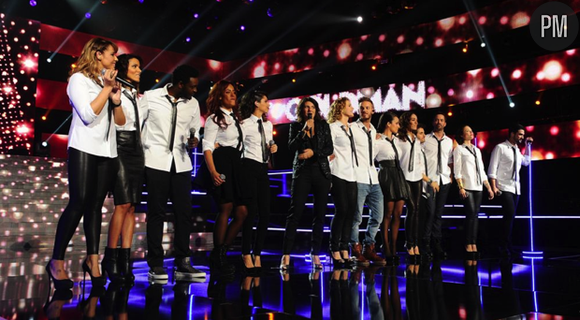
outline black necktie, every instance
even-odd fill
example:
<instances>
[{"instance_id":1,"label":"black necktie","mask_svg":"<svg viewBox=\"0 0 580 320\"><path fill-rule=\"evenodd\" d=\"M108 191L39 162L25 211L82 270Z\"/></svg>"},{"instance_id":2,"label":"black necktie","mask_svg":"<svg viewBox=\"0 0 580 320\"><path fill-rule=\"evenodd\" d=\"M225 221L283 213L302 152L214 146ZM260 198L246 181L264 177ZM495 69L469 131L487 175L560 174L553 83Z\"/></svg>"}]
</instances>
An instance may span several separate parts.
<instances>
[{"instance_id":1,"label":"black necktie","mask_svg":"<svg viewBox=\"0 0 580 320\"><path fill-rule=\"evenodd\" d=\"M414 170L414 145L416 141L416 140L411 141L411 140L407 135L407 138L410 144L411 144L411 148L409 160L408 171L411 172Z\"/></svg>"},{"instance_id":2,"label":"black necktie","mask_svg":"<svg viewBox=\"0 0 580 320\"><path fill-rule=\"evenodd\" d=\"M439 175L442 173L442 169L441 150L441 144L443 140L439 140L438 138L433 135L433 136L436 140L438 142L437 157L437 169L436 174Z\"/></svg>"},{"instance_id":3,"label":"black necktie","mask_svg":"<svg viewBox=\"0 0 580 320\"><path fill-rule=\"evenodd\" d=\"M427 160L425 152L422 149L421 151L423 155L424 160L425 174L427 177L428 175L428 171Z\"/></svg>"},{"instance_id":4,"label":"black necktie","mask_svg":"<svg viewBox=\"0 0 580 320\"><path fill-rule=\"evenodd\" d=\"M400 165L398 151L394 142L394 138L392 139L390 139L387 137L384 138L391 144L395 154L395 159L396 167L399 168L400 168Z\"/></svg>"},{"instance_id":5,"label":"black necktie","mask_svg":"<svg viewBox=\"0 0 580 320\"><path fill-rule=\"evenodd\" d=\"M474 156L474 159L476 166L477 180L478 184L481 184L481 178L480 169L478 161L477 154L475 150L476 149L471 150L469 147L465 146L468 151Z\"/></svg>"},{"instance_id":6,"label":"black necktie","mask_svg":"<svg viewBox=\"0 0 580 320\"><path fill-rule=\"evenodd\" d=\"M358 166L358 159L356 151L356 147L354 141L353 134L352 136L352 131L350 127L348 128L348 132L346 131L346 127L344 124L342 127L345 132L350 140L351 152L354 156L355 161L357 168Z\"/></svg>"},{"instance_id":7,"label":"black necktie","mask_svg":"<svg viewBox=\"0 0 580 320\"><path fill-rule=\"evenodd\" d=\"M257 120L258 125L258 129L260 133L261 138L261 142L262 156L263 162L267 162L268 160L269 152L268 147L266 141L264 129L261 118Z\"/></svg>"},{"instance_id":8,"label":"black necktie","mask_svg":"<svg viewBox=\"0 0 580 320\"><path fill-rule=\"evenodd\" d=\"M239 123L234 113L232 112L231 111L230 115L233 119L238 132L238 144L235 148L243 152L244 148L243 143L243 135L240 124Z\"/></svg>"},{"instance_id":9,"label":"black necktie","mask_svg":"<svg viewBox=\"0 0 580 320\"><path fill-rule=\"evenodd\" d=\"M176 130L177 112L177 106L179 102L173 102L170 96L169 95L165 95L165 96L172 106L172 122L171 133L169 143L169 151L172 152L173 150L175 134Z\"/></svg>"},{"instance_id":10,"label":"black necktie","mask_svg":"<svg viewBox=\"0 0 580 320\"><path fill-rule=\"evenodd\" d=\"M517 181L517 160L516 147L514 147L512 146L511 148L513 152L513 162L512 179L515 181Z\"/></svg>"},{"instance_id":11,"label":"black necktie","mask_svg":"<svg viewBox=\"0 0 580 320\"><path fill-rule=\"evenodd\" d=\"M366 128L363 128L363 129L367 135L368 139L369 151L369 162L370 166L373 166L373 153L372 142L371 131L369 128L368 132Z\"/></svg>"},{"instance_id":12,"label":"black necktie","mask_svg":"<svg viewBox=\"0 0 580 320\"><path fill-rule=\"evenodd\" d=\"M132 103L134 108L135 118L136 138L136 148L140 148L141 146L141 128L138 109L136 98L128 93L127 91L123 91L123 93Z\"/></svg>"}]
</instances>

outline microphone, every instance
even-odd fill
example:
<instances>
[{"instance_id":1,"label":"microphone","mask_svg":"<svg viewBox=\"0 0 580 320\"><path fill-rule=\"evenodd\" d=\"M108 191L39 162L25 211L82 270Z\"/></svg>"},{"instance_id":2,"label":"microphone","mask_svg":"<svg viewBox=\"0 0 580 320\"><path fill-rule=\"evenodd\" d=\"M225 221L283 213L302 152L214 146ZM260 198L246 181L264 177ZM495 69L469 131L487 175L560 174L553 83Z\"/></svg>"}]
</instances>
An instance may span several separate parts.
<instances>
[{"instance_id":1,"label":"microphone","mask_svg":"<svg viewBox=\"0 0 580 320\"><path fill-rule=\"evenodd\" d=\"M276 144L274 140L270 140L268 144L269 144L269 148L270 147Z\"/></svg>"},{"instance_id":2,"label":"microphone","mask_svg":"<svg viewBox=\"0 0 580 320\"><path fill-rule=\"evenodd\" d=\"M189 138L188 140L194 139L195 137L196 129L194 128L190 128L189 131ZM186 150L189 152L191 152L192 148L189 147L189 143L190 142L186 143Z\"/></svg>"},{"instance_id":3,"label":"microphone","mask_svg":"<svg viewBox=\"0 0 580 320\"><path fill-rule=\"evenodd\" d=\"M116 82L117 81L123 84L124 85L129 87L133 89L137 89L136 88L133 84L126 80L121 78L122 77L117 76L116 78Z\"/></svg>"},{"instance_id":4,"label":"microphone","mask_svg":"<svg viewBox=\"0 0 580 320\"><path fill-rule=\"evenodd\" d=\"M220 174L219 178L220 176L220 180L221 178L225 183L226 179L226 175L224 174Z\"/></svg>"}]
</instances>

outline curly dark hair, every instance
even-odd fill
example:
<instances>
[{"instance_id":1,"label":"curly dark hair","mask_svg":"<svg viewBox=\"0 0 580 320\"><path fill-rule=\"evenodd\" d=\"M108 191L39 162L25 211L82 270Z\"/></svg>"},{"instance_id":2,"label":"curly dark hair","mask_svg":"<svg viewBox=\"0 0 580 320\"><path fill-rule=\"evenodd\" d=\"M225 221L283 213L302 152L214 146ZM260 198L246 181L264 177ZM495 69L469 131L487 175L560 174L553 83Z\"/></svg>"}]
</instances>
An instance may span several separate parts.
<instances>
[{"instance_id":1,"label":"curly dark hair","mask_svg":"<svg viewBox=\"0 0 580 320\"><path fill-rule=\"evenodd\" d=\"M213 120L219 127L223 128L227 128L228 125L225 119L224 113L220 109L222 106L221 99L224 93L228 86L236 87L231 82L224 80L220 80L212 87L209 93L208 97L206 101L206 106L208 110L207 117L210 117L211 115L215 115ZM239 108L237 104L233 108L233 112L236 118L240 120Z\"/></svg>"},{"instance_id":2,"label":"curly dark hair","mask_svg":"<svg viewBox=\"0 0 580 320\"><path fill-rule=\"evenodd\" d=\"M252 115L256 108L255 102L260 102L265 96L267 99L267 95L265 92L258 90L254 90L249 92L248 92L243 95L240 101L240 109L241 119L243 120L248 118ZM265 113L262 116L262 120L263 122L267 121L267 117Z\"/></svg>"},{"instance_id":3,"label":"curly dark hair","mask_svg":"<svg viewBox=\"0 0 580 320\"><path fill-rule=\"evenodd\" d=\"M129 67L129 63L131 59L136 59L138 60L141 67L143 66L143 61L141 57L137 55L131 54L122 54L117 57L118 59L117 64L116 62L115 67L118 71L118 76L121 78L126 80L134 85L137 89L138 91L139 87L139 83L136 83L131 80L127 78L127 74Z\"/></svg>"},{"instance_id":4,"label":"curly dark hair","mask_svg":"<svg viewBox=\"0 0 580 320\"><path fill-rule=\"evenodd\" d=\"M310 97L305 97L300 100L296 110L297 122L302 123L306 121L306 114L304 114L304 107L306 102L310 102L314 105L315 109L316 110L314 115L313 116L314 121L318 121L322 120L322 116L320 114L320 109L318 103L314 98Z\"/></svg>"},{"instance_id":5,"label":"curly dark hair","mask_svg":"<svg viewBox=\"0 0 580 320\"><path fill-rule=\"evenodd\" d=\"M408 112L404 112L400 117L400 118L401 130L402 128L404 134L401 134L397 136L402 140L405 141L407 140L407 132L409 129L411 119L412 115L416 115L416 114L410 111L406 111ZM413 131L414 135L415 134L417 132Z\"/></svg>"}]
</instances>

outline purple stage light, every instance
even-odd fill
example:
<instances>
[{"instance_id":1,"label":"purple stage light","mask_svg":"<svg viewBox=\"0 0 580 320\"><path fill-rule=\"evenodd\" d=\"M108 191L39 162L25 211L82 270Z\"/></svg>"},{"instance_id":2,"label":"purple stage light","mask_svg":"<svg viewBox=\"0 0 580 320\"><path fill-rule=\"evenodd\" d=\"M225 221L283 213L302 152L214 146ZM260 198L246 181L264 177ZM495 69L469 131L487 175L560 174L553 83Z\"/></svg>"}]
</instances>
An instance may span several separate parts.
<instances>
[{"instance_id":1,"label":"purple stage light","mask_svg":"<svg viewBox=\"0 0 580 320\"><path fill-rule=\"evenodd\" d=\"M86 19L90 19L91 18L91 14L92 13L89 12L85 13L85 17Z\"/></svg>"},{"instance_id":2,"label":"purple stage light","mask_svg":"<svg viewBox=\"0 0 580 320\"><path fill-rule=\"evenodd\" d=\"M200 18L199 17L199 14L198 13L194 13L193 17L196 19Z\"/></svg>"},{"instance_id":3,"label":"purple stage light","mask_svg":"<svg viewBox=\"0 0 580 320\"><path fill-rule=\"evenodd\" d=\"M34 7L35 5L36 7L37 3L35 0L30 0L29 2L30 6Z\"/></svg>"},{"instance_id":4,"label":"purple stage light","mask_svg":"<svg viewBox=\"0 0 580 320\"><path fill-rule=\"evenodd\" d=\"M243 25L241 25L240 28L241 31L245 31L245 26Z\"/></svg>"},{"instance_id":5,"label":"purple stage light","mask_svg":"<svg viewBox=\"0 0 580 320\"><path fill-rule=\"evenodd\" d=\"M188 36L185 40L186 42L190 42L191 40L190 36L189 38Z\"/></svg>"},{"instance_id":6,"label":"purple stage light","mask_svg":"<svg viewBox=\"0 0 580 320\"><path fill-rule=\"evenodd\" d=\"M139 3L144 3L144 0L139 0Z\"/></svg>"}]
</instances>

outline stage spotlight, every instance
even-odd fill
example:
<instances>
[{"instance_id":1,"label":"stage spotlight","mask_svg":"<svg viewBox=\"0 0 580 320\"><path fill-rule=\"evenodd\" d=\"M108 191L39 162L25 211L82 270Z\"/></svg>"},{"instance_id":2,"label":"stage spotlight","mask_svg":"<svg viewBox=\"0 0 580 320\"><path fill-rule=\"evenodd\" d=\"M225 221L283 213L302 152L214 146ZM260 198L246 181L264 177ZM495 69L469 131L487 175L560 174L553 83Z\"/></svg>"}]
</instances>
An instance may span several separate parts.
<instances>
[{"instance_id":1,"label":"stage spotlight","mask_svg":"<svg viewBox=\"0 0 580 320\"><path fill-rule=\"evenodd\" d=\"M481 42L480 46L483 48L486 47L486 43L485 42Z\"/></svg>"},{"instance_id":2,"label":"stage spotlight","mask_svg":"<svg viewBox=\"0 0 580 320\"><path fill-rule=\"evenodd\" d=\"M535 103L535 104L539 106L541 103L541 101L540 100L536 100Z\"/></svg>"},{"instance_id":3,"label":"stage spotlight","mask_svg":"<svg viewBox=\"0 0 580 320\"><path fill-rule=\"evenodd\" d=\"M509 105L511 108L515 107L515 103L514 102L510 102Z\"/></svg>"},{"instance_id":4,"label":"stage spotlight","mask_svg":"<svg viewBox=\"0 0 580 320\"><path fill-rule=\"evenodd\" d=\"M37 5L37 1L33 0L30 0L29 2L30 6L34 7L35 6Z\"/></svg>"},{"instance_id":5,"label":"stage spotlight","mask_svg":"<svg viewBox=\"0 0 580 320\"><path fill-rule=\"evenodd\" d=\"M363 19L363 17L362 16L358 16L357 18L357 22L362 23Z\"/></svg>"},{"instance_id":6,"label":"stage spotlight","mask_svg":"<svg viewBox=\"0 0 580 320\"><path fill-rule=\"evenodd\" d=\"M52 59L51 58L47 58L47 62L50 63L52 62Z\"/></svg>"},{"instance_id":7,"label":"stage spotlight","mask_svg":"<svg viewBox=\"0 0 580 320\"><path fill-rule=\"evenodd\" d=\"M199 14L198 13L194 13L193 16L194 19L198 19L199 18Z\"/></svg>"},{"instance_id":8,"label":"stage spotlight","mask_svg":"<svg viewBox=\"0 0 580 320\"><path fill-rule=\"evenodd\" d=\"M468 44L467 41L462 49L462 51L463 53L467 53L468 49Z\"/></svg>"},{"instance_id":9,"label":"stage spotlight","mask_svg":"<svg viewBox=\"0 0 580 320\"><path fill-rule=\"evenodd\" d=\"M41 118L44 122L47 118L44 114Z\"/></svg>"},{"instance_id":10,"label":"stage spotlight","mask_svg":"<svg viewBox=\"0 0 580 320\"><path fill-rule=\"evenodd\" d=\"M242 31L245 31L245 26L243 25L241 25L239 29Z\"/></svg>"},{"instance_id":11,"label":"stage spotlight","mask_svg":"<svg viewBox=\"0 0 580 320\"><path fill-rule=\"evenodd\" d=\"M446 114L450 117L453 116L453 112L451 111L450 111Z\"/></svg>"},{"instance_id":12,"label":"stage spotlight","mask_svg":"<svg viewBox=\"0 0 580 320\"><path fill-rule=\"evenodd\" d=\"M295 77L294 79L293 77L292 82L295 83L296 81Z\"/></svg>"},{"instance_id":13,"label":"stage spotlight","mask_svg":"<svg viewBox=\"0 0 580 320\"><path fill-rule=\"evenodd\" d=\"M371 70L375 71L377 68L376 64L374 64L371 66Z\"/></svg>"},{"instance_id":14,"label":"stage spotlight","mask_svg":"<svg viewBox=\"0 0 580 320\"><path fill-rule=\"evenodd\" d=\"M45 148L48 147L48 142L47 141L43 141L41 144L41 146Z\"/></svg>"},{"instance_id":15,"label":"stage spotlight","mask_svg":"<svg viewBox=\"0 0 580 320\"><path fill-rule=\"evenodd\" d=\"M90 19L91 18L91 14L92 13L89 12L85 13L85 17L86 19Z\"/></svg>"},{"instance_id":16,"label":"stage spotlight","mask_svg":"<svg viewBox=\"0 0 580 320\"><path fill-rule=\"evenodd\" d=\"M192 41L191 40L191 38L190 37L186 37L185 41L188 42Z\"/></svg>"}]
</instances>

